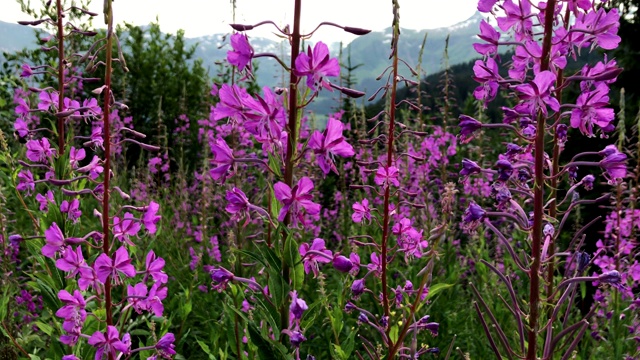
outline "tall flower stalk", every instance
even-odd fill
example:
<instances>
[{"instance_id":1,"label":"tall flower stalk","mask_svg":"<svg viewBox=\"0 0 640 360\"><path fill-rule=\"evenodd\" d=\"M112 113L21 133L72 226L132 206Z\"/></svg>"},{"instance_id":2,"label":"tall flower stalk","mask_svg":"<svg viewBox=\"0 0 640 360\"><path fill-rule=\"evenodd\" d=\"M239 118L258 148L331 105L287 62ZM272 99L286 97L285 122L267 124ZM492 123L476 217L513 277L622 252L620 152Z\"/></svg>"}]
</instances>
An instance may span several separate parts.
<instances>
[{"instance_id":1,"label":"tall flower stalk","mask_svg":"<svg viewBox=\"0 0 640 360\"><path fill-rule=\"evenodd\" d=\"M609 50L616 47L620 39L616 35L619 16L616 10L607 11L589 2L577 3L551 0L539 8L527 0L516 3L512 1L480 0L477 9L496 15L499 29L513 39L502 39L501 34L485 21L480 25L482 43L473 45L485 59L476 61L474 68L475 77L481 84L473 94L485 104L494 99L500 87L513 91L520 102L513 108L503 107L505 117L502 124L486 124L466 116L460 117L461 137L467 142L479 128L508 128L521 145L511 144L496 164L498 179L492 187L499 212L486 212L475 204L469 205L464 220L472 231L482 221L499 237L521 271L529 276L529 296L526 329L526 351L521 333L520 347L524 354L515 353L487 305L476 310L485 324L483 312L487 314L497 329L501 345L508 356L517 355L533 360L541 354L545 359L553 355L558 341L569 334L574 340L564 354L569 354L581 339L590 314L555 336L552 324L556 321L561 307L570 307L575 287L566 281L554 288L556 265L560 254L567 257L566 266L576 266L582 243L579 238L585 227L577 233L567 250L558 251L557 239L570 212L578 206L603 200L568 200L582 184L588 191L593 185L593 176L589 175L577 182L578 165L601 167L610 183L615 184L626 175L625 155L610 147L600 152L579 154L564 166L560 164L560 155L568 138L568 127L579 129L585 136L593 136L595 128L604 133L612 131L613 111L608 108L608 86L620 72L613 61L587 65L580 72L568 77L563 75L569 58L578 54L578 49L589 45ZM524 259L513 251L508 238L490 223L492 217L512 219L525 234L530 245L530 253ZM498 71L498 46L516 46L508 77L503 78ZM562 104L562 90L575 83L579 83L582 93L575 104ZM571 185L563 200L557 199L565 173ZM514 301L510 306L522 333L525 327L518 313L519 305ZM514 194L528 194L533 203L530 215L525 211L528 201L525 197L520 204ZM600 155L606 158L600 162L576 161L580 156ZM502 353L486 326L486 332L496 356ZM589 279L577 277L585 267L580 265L577 273L564 275L583 282ZM548 137L553 139L551 157L544 151ZM606 277L608 283L619 284L618 276ZM502 280L512 293L511 283L503 275ZM541 348L539 336L542 329L546 335ZM464 173L479 171L467 167ZM542 29L542 33L535 33L536 25ZM480 304L486 303L478 293ZM518 177L512 177L517 168ZM528 184L533 179L532 190ZM544 198L548 191L550 198Z\"/></svg>"}]
</instances>

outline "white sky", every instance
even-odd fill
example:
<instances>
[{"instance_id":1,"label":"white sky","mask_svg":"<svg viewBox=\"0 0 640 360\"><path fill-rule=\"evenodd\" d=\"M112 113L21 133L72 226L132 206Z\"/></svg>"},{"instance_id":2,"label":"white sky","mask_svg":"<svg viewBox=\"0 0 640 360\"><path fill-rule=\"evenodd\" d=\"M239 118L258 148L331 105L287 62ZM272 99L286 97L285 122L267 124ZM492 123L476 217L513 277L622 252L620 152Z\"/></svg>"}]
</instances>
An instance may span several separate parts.
<instances>
[{"instance_id":1,"label":"white sky","mask_svg":"<svg viewBox=\"0 0 640 360\"><path fill-rule=\"evenodd\" d=\"M174 33L179 29L184 29L187 37L195 37L228 32L232 17L230 0L117 0L113 3L116 22L128 22L138 25L144 25L154 21L158 17L162 31ZM392 18L391 0L302 0L302 18L303 30L310 31L320 22L329 21L345 26L366 28L376 31L390 26ZM400 0L400 20L402 28L417 29L429 29L449 26L465 20L473 15L476 10L477 0ZM292 22L293 0L237 0L236 22L250 24L265 20L272 20L281 27ZM15 0L0 0L0 21L13 22L26 19ZM339 30L332 30L328 27L324 27L316 33L316 37L331 41L351 41L354 37ZM93 0L89 10L101 13L103 0ZM268 37L271 30L268 26L263 26L263 31L252 30L251 35ZM101 16L94 19L94 26L101 26L103 22ZM40 0L32 0L32 4L38 4Z\"/></svg>"}]
</instances>

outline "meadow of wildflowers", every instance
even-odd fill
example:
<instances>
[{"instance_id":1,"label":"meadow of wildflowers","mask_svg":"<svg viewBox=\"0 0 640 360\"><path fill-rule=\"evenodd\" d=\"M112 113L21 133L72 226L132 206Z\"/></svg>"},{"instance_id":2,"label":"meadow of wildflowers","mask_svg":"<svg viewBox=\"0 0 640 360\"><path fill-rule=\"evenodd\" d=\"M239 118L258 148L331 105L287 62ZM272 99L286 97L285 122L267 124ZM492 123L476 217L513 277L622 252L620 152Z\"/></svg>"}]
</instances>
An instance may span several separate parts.
<instances>
[{"instance_id":1,"label":"meadow of wildflowers","mask_svg":"<svg viewBox=\"0 0 640 360\"><path fill-rule=\"evenodd\" d=\"M301 33L302 0L292 0L291 24L278 24L255 16L255 23L231 25L227 55L205 91L195 91L202 113L190 118L186 111L172 119L134 119L124 77L132 64L117 29L118 3L106 0L102 15L85 10L86 3L47 1L39 19L20 24L44 28L52 35L42 39L43 62L24 61L17 70L22 81L11 89L13 134L0 132L0 271L0 359L416 359L420 358L499 359L640 359L640 268L637 235L640 230L640 211L636 208L640 176L638 126L625 117L623 92L619 104L613 104L611 90L623 69L607 52L619 47L619 9L597 0L479 0L477 8L485 17L479 27L473 71L476 84L464 111L452 100L453 85L448 68L439 84L424 84L424 71L400 58L402 12L398 0L389 2L391 35L388 67L379 75L380 88L370 94L351 88L347 65L315 32ZM284 53L255 53L251 33L255 27L268 27L284 39ZM277 87L262 86L254 74L255 59L282 67L283 83ZM324 122L307 107L327 93L337 99ZM441 87L436 109L425 106L425 86ZM362 37L370 33L354 24L321 23ZM382 110L368 118L360 105L365 101L383 104ZM501 99L500 118L489 118L485 113L495 99ZM107 31L93 30L89 18L104 22Z\"/></svg>"}]
</instances>

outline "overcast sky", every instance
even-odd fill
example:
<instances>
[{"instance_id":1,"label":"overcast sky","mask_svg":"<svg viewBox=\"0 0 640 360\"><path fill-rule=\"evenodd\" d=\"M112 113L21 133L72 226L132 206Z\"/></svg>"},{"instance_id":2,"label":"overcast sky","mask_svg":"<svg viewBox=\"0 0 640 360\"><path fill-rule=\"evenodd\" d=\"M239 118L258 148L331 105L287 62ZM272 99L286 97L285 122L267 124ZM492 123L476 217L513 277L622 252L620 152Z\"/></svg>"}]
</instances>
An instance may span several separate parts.
<instances>
[{"instance_id":1,"label":"overcast sky","mask_svg":"<svg viewBox=\"0 0 640 360\"><path fill-rule=\"evenodd\" d=\"M180 29L184 29L187 37L195 37L230 31L228 25L233 22L230 0L115 0L114 5L115 18L117 22L127 22L143 26L158 18L163 31L173 33ZM319 22L328 21L348 26L380 30L390 26L392 17L391 0L302 0L302 30L311 31ZM401 27L412 29L429 29L448 26L464 20L472 16L476 10L477 0L400 0ZM264 20L271 20L282 26L292 23L292 0L237 0L236 23L254 23ZM0 0L0 21L15 22L25 18L15 0ZM350 41L353 37L339 31L326 29L318 30L317 37L332 41ZM101 13L103 1L94 0L89 9ZM271 29L265 26L258 32L251 32L255 36L268 36ZM97 17L93 24L98 26L102 25L102 17ZM37 4L40 0L32 0L32 4Z\"/></svg>"}]
</instances>

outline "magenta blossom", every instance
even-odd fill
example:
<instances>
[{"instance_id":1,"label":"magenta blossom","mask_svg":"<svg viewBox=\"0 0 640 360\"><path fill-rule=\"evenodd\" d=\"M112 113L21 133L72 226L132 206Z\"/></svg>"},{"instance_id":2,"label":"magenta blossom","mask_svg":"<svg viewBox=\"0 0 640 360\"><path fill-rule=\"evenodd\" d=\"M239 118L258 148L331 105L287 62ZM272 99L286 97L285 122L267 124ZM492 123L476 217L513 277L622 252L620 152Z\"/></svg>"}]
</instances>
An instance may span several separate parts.
<instances>
[{"instance_id":1,"label":"magenta blossom","mask_svg":"<svg viewBox=\"0 0 640 360\"><path fill-rule=\"evenodd\" d=\"M86 303L81 291L75 290L72 296L67 290L60 290L58 293L58 297L62 302L65 305L56 312L56 316L64 319L63 329L69 333L80 332L85 320L86 320L87 314L85 309Z\"/></svg>"},{"instance_id":2,"label":"magenta blossom","mask_svg":"<svg viewBox=\"0 0 640 360\"><path fill-rule=\"evenodd\" d=\"M369 202L365 197L360 204L357 202L352 205L353 212L352 216L352 220L356 223L362 223L363 218L369 221L371 220L371 210L369 207Z\"/></svg>"},{"instance_id":3,"label":"magenta blossom","mask_svg":"<svg viewBox=\"0 0 640 360\"><path fill-rule=\"evenodd\" d=\"M75 223L79 219L82 214L82 211L78 209L80 204L78 199L74 199L69 203L66 199L61 203L60 208L61 213L66 213L69 220Z\"/></svg>"},{"instance_id":4,"label":"magenta blossom","mask_svg":"<svg viewBox=\"0 0 640 360\"><path fill-rule=\"evenodd\" d=\"M106 332L104 333L97 331L89 338L88 343L96 348L95 360L100 360L104 358L104 355L107 355L107 358L117 358L117 351L126 352L130 349L120 340L118 329L115 326L109 325Z\"/></svg>"},{"instance_id":5,"label":"magenta blossom","mask_svg":"<svg viewBox=\"0 0 640 360\"><path fill-rule=\"evenodd\" d=\"M61 251L63 247L69 244L78 244L83 240L76 238L65 238L61 230L54 221L49 228L45 232L45 237L46 243L41 250L42 253L45 257L54 258L57 252Z\"/></svg>"},{"instance_id":6,"label":"magenta blossom","mask_svg":"<svg viewBox=\"0 0 640 360\"><path fill-rule=\"evenodd\" d=\"M247 35L238 33L236 33L231 35L230 39L231 45L233 49L227 52L227 61L231 64L237 67L240 72L246 67L250 67L248 68L251 69L251 60L254 54L254 51L250 44L249 44Z\"/></svg>"},{"instance_id":7,"label":"magenta blossom","mask_svg":"<svg viewBox=\"0 0 640 360\"><path fill-rule=\"evenodd\" d=\"M18 183L16 187L17 191L25 191L28 195L35 190L35 181L32 173L28 170L21 170L18 174L17 179L18 177Z\"/></svg>"},{"instance_id":8,"label":"magenta blossom","mask_svg":"<svg viewBox=\"0 0 640 360\"><path fill-rule=\"evenodd\" d=\"M232 169L234 162L233 152L227 144L225 140L221 139L216 139L215 143L211 145L211 150L214 156L213 160L211 160L212 165L217 166L210 170L210 176L215 180L220 180L221 178L222 183L230 174L230 170Z\"/></svg>"},{"instance_id":9,"label":"magenta blossom","mask_svg":"<svg viewBox=\"0 0 640 360\"><path fill-rule=\"evenodd\" d=\"M47 212L48 210L48 204L51 203L55 204L54 196L52 191L50 190L49 189L45 195L39 194L36 195L36 199L40 204L39 210L42 211Z\"/></svg>"},{"instance_id":10,"label":"magenta blossom","mask_svg":"<svg viewBox=\"0 0 640 360\"><path fill-rule=\"evenodd\" d=\"M158 342L155 346L155 348L160 356L166 359L170 359L176 354L174 342L175 342L175 337L173 333L166 333Z\"/></svg>"},{"instance_id":11,"label":"magenta blossom","mask_svg":"<svg viewBox=\"0 0 640 360\"><path fill-rule=\"evenodd\" d=\"M302 243L299 248L299 252L302 258L305 273L313 272L314 276L317 277L319 269L319 264L322 263L326 264L332 262L332 254L331 250L326 249L325 242L322 238L317 238L313 240L311 247L306 243ZM317 252L315 253L309 253L309 251ZM324 255L316 254L317 253L325 254Z\"/></svg>"},{"instance_id":12,"label":"magenta blossom","mask_svg":"<svg viewBox=\"0 0 640 360\"><path fill-rule=\"evenodd\" d=\"M61 270L69 273L68 276L69 278L74 277L80 272L80 269L86 266L85 260L83 256L81 246L77 246L75 250L70 247L66 248L62 255L63 256L56 261L56 267Z\"/></svg>"},{"instance_id":13,"label":"magenta blossom","mask_svg":"<svg viewBox=\"0 0 640 360\"><path fill-rule=\"evenodd\" d=\"M26 123L23 119L17 118L14 124L14 129L20 138L25 137L30 132Z\"/></svg>"},{"instance_id":14,"label":"magenta blossom","mask_svg":"<svg viewBox=\"0 0 640 360\"><path fill-rule=\"evenodd\" d=\"M114 216L113 221L113 237L132 246L136 245L128 238L131 236L137 236L137 234L141 228L139 221L134 218L133 214L126 212L122 220L118 216Z\"/></svg>"},{"instance_id":15,"label":"magenta blossom","mask_svg":"<svg viewBox=\"0 0 640 360\"><path fill-rule=\"evenodd\" d=\"M399 179L398 181L399 173L398 168L394 166L388 167L388 168L380 166L378 169L374 178L374 181L377 185L385 187L392 185L396 186L400 186Z\"/></svg>"},{"instance_id":16,"label":"magenta blossom","mask_svg":"<svg viewBox=\"0 0 640 360\"><path fill-rule=\"evenodd\" d=\"M128 277L134 277L136 274L135 268L131 265L131 261L127 249L124 247L120 247L114 254L114 259L103 253L97 258L94 267L98 280L104 284L109 276L118 283L119 283L120 272Z\"/></svg>"},{"instance_id":17,"label":"magenta blossom","mask_svg":"<svg viewBox=\"0 0 640 360\"><path fill-rule=\"evenodd\" d=\"M27 141L26 145L27 149L26 155L28 159L34 162L39 163L47 163L51 157L55 155L56 150L52 148L47 138L42 138L37 140L31 140Z\"/></svg>"},{"instance_id":18,"label":"magenta blossom","mask_svg":"<svg viewBox=\"0 0 640 360\"><path fill-rule=\"evenodd\" d=\"M147 206L144 214L141 220L143 224L147 230L150 234L155 234L157 230L156 225L161 219L161 216L156 214L159 210L159 204L151 200L148 206Z\"/></svg>"},{"instance_id":19,"label":"magenta blossom","mask_svg":"<svg viewBox=\"0 0 640 360\"><path fill-rule=\"evenodd\" d=\"M329 118L324 132L314 132L308 144L309 148L313 149L319 166L325 175L332 171L338 175L338 171L333 160L334 156L350 157L355 154L353 147L346 142L342 134L344 127L341 121L333 118Z\"/></svg>"},{"instance_id":20,"label":"magenta blossom","mask_svg":"<svg viewBox=\"0 0 640 360\"><path fill-rule=\"evenodd\" d=\"M48 111L49 109L52 105L57 108L56 103L57 100L58 102L58 93L54 91L54 92L50 93L45 91L41 91L39 94L39 100L38 109L42 111Z\"/></svg>"},{"instance_id":21,"label":"magenta blossom","mask_svg":"<svg viewBox=\"0 0 640 360\"><path fill-rule=\"evenodd\" d=\"M557 99L550 94L554 89L553 85L556 80L556 76L552 72L547 70L537 74L532 82L516 86L515 88L520 94L521 92L520 98L524 100L526 105L530 107L532 115L539 109L546 116L548 115L547 106L556 112L560 110L560 105Z\"/></svg>"},{"instance_id":22,"label":"magenta blossom","mask_svg":"<svg viewBox=\"0 0 640 360\"><path fill-rule=\"evenodd\" d=\"M301 320L303 312L308 309L306 302L302 299L298 297L297 291L290 292L291 298L290 311L292 320Z\"/></svg>"},{"instance_id":23,"label":"magenta blossom","mask_svg":"<svg viewBox=\"0 0 640 360\"><path fill-rule=\"evenodd\" d=\"M82 167L77 169L77 171L82 173L87 172L89 173L89 177L93 180L97 179L99 175L100 174L104 171L104 167L100 165L101 160L98 156L94 155L94 156L90 163Z\"/></svg>"},{"instance_id":24,"label":"magenta blossom","mask_svg":"<svg viewBox=\"0 0 640 360\"><path fill-rule=\"evenodd\" d=\"M162 271L165 265L165 259L156 256L152 249L147 255L146 260L145 271L143 281L147 281L150 276L155 281L161 283L167 283L168 279L167 274Z\"/></svg>"},{"instance_id":25,"label":"magenta blossom","mask_svg":"<svg viewBox=\"0 0 640 360\"><path fill-rule=\"evenodd\" d=\"M477 36L481 39L489 43L486 44L478 43L473 44L474 49L481 55L491 55L497 53L499 38L500 40L500 35L486 20L482 20L480 27L480 34Z\"/></svg>"},{"instance_id":26,"label":"magenta blossom","mask_svg":"<svg viewBox=\"0 0 640 360\"><path fill-rule=\"evenodd\" d=\"M227 204L225 210L232 215L232 219L238 221L243 218L249 216L250 206L249 200L245 194L239 189L233 186L232 190L226 192L226 196Z\"/></svg>"},{"instance_id":27,"label":"magenta blossom","mask_svg":"<svg viewBox=\"0 0 640 360\"><path fill-rule=\"evenodd\" d=\"M79 162L83 160L85 158L86 154L85 149L82 148L78 149L72 146L69 153L69 160L71 165L73 169L77 169L78 167Z\"/></svg>"},{"instance_id":28,"label":"magenta blossom","mask_svg":"<svg viewBox=\"0 0 640 360\"><path fill-rule=\"evenodd\" d=\"M337 58L330 58L328 46L322 42L317 42L312 52L310 45L308 48L307 53L301 52L295 60L295 67L294 71L296 75L302 77L307 76L306 84L311 90L315 91L322 87L331 91L330 82L324 79L329 76L340 76L340 66Z\"/></svg>"},{"instance_id":29,"label":"magenta blossom","mask_svg":"<svg viewBox=\"0 0 640 360\"><path fill-rule=\"evenodd\" d=\"M300 222L304 223L302 212L303 208L305 212L310 215L317 215L320 211L320 205L312 201L313 197L311 193L314 187L313 182L307 177L302 177L298 182L298 184L291 188L286 184L282 182L279 182L274 185L274 189L275 197L284 205L279 214L278 221L282 222L288 213L290 213L294 223L294 226L298 219Z\"/></svg>"},{"instance_id":30,"label":"magenta blossom","mask_svg":"<svg viewBox=\"0 0 640 360\"><path fill-rule=\"evenodd\" d=\"M608 145L604 150L600 151L601 156L602 155L606 157L600 161L600 165L606 172L606 176L609 180L609 183L614 184L626 176L627 169L626 164L627 156L623 153L618 151L615 145Z\"/></svg>"},{"instance_id":31,"label":"magenta blossom","mask_svg":"<svg viewBox=\"0 0 640 360\"><path fill-rule=\"evenodd\" d=\"M570 123L572 128L579 128L582 134L589 137L594 136L593 129L594 124L603 129L607 128L615 116L613 108L606 107L610 104L608 95L609 89L606 84L602 83L593 91L582 92L578 97L576 105L577 107L572 110Z\"/></svg>"}]
</instances>

